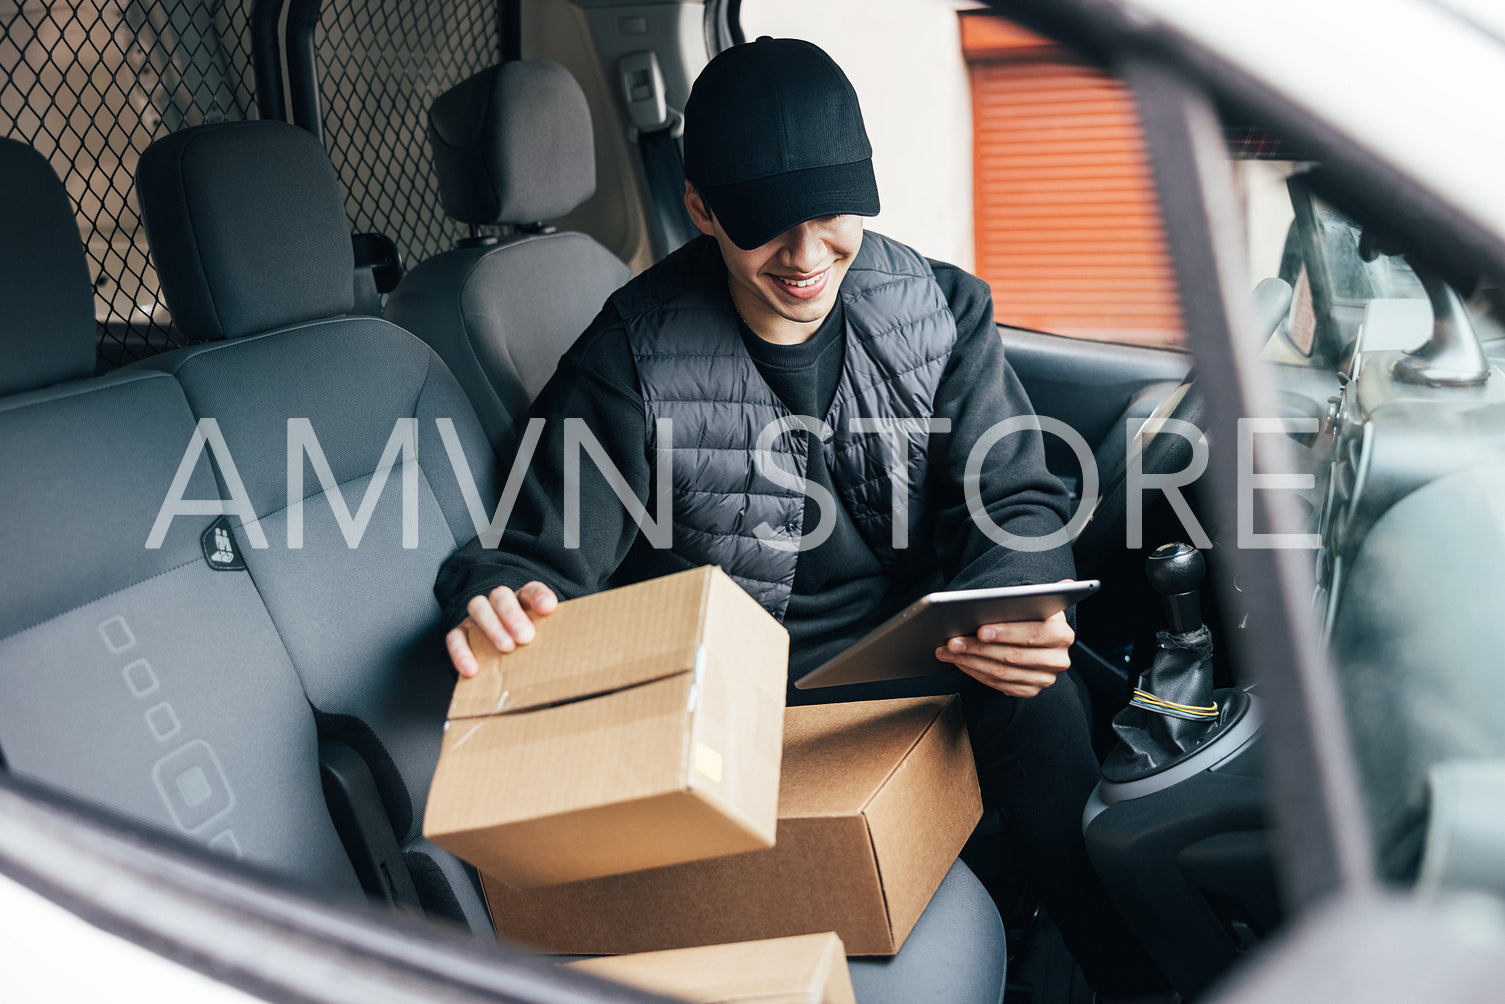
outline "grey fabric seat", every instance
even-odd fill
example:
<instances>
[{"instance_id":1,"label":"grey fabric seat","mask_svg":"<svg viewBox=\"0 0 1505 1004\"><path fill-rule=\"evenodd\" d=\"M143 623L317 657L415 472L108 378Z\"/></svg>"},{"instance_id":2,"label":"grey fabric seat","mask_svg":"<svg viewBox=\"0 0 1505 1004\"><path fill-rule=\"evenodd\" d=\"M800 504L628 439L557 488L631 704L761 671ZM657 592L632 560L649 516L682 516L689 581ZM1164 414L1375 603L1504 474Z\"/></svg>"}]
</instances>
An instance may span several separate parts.
<instances>
[{"instance_id":1,"label":"grey fabric seat","mask_svg":"<svg viewBox=\"0 0 1505 1004\"><path fill-rule=\"evenodd\" d=\"M553 372L561 355L587 326L609 295L632 275L626 265L588 235L543 227L540 222L564 216L595 192L594 150L589 110L579 86L563 67L553 62L515 61L481 72L437 98L430 111L429 133L443 205L450 217L472 226L509 223L519 231L509 238L472 238L412 269L389 296L384 316L428 341L451 368L475 406L487 435L500 452L511 450L513 426Z\"/></svg>"},{"instance_id":2,"label":"grey fabric seat","mask_svg":"<svg viewBox=\"0 0 1505 1004\"><path fill-rule=\"evenodd\" d=\"M319 888L359 896L362 889L331 820L321 790L315 720L281 638L246 569L216 570L200 543L214 516L180 516L153 547L153 524L197 425L181 385L165 374L142 369L94 379L95 337L92 289L76 222L64 188L42 157L19 143L0 139L0 355L6 359L0 390L0 555L0 749L7 769ZM187 496L212 499L218 495L209 463L202 457L187 470Z\"/></svg>"},{"instance_id":3,"label":"grey fabric seat","mask_svg":"<svg viewBox=\"0 0 1505 1004\"><path fill-rule=\"evenodd\" d=\"M956 861L898 953L891 957L855 958L848 960L856 996L862 1004L905 1004L922 1000L934 1004L1002 1004L1006 985L1007 943L998 910L983 885L963 862Z\"/></svg>"},{"instance_id":4,"label":"grey fabric seat","mask_svg":"<svg viewBox=\"0 0 1505 1004\"><path fill-rule=\"evenodd\" d=\"M177 132L153 144L140 158L136 185L153 257L176 324L188 337L212 341L136 364L175 377L195 420L213 419L224 436L225 456L211 455L221 498L242 486L248 512L230 518L235 543L318 719L327 764L334 745L355 753L342 761L365 766L381 805L351 805L359 838L396 840L425 907L483 929L489 926L474 883L456 859L421 839L421 820L454 679L442 646L431 586L441 560L478 532L465 496L473 483L475 504L496 499L494 456L459 385L432 351L410 334L379 318L351 316L353 256L341 193L329 159L312 135L282 122L221 123ZM373 815L390 827L390 835L374 831Z\"/></svg>"}]
</instances>

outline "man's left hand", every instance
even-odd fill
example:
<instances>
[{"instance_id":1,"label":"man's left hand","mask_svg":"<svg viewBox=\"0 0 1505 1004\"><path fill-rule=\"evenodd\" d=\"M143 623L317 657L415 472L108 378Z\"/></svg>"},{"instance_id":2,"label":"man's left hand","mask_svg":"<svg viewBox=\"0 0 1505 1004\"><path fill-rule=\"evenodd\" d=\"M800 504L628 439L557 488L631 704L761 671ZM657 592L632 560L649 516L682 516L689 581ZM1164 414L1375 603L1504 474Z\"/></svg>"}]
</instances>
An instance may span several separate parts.
<instances>
[{"instance_id":1,"label":"man's left hand","mask_svg":"<svg viewBox=\"0 0 1505 1004\"><path fill-rule=\"evenodd\" d=\"M1025 698L1032 697L1053 684L1058 676L1070 667L1068 649L1074 640L1074 634L1063 611L1043 621L1004 623L985 625L979 628L975 635L952 638L946 648L936 648L936 657L957 667L984 684L1011 696Z\"/></svg>"}]
</instances>

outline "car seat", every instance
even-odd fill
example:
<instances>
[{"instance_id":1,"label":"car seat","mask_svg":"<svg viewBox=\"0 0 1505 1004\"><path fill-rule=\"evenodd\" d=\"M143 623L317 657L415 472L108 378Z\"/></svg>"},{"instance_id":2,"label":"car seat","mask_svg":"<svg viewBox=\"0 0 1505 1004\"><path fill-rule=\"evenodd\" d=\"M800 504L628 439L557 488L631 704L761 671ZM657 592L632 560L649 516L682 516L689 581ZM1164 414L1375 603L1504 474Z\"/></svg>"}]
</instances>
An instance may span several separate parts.
<instances>
[{"instance_id":1,"label":"car seat","mask_svg":"<svg viewBox=\"0 0 1505 1004\"><path fill-rule=\"evenodd\" d=\"M214 515L181 515L155 535L154 521L175 479L191 499L220 496L207 458L183 461L198 424L182 385L163 372L138 367L94 378L96 339L93 292L77 225L64 187L41 155L16 141L0 140L0 341L6 361L0 387L0 548L6 567L0 593L0 748L6 769L330 893L360 896L361 886L325 806L321 785L315 715L252 574L239 562L214 563Z\"/></svg>"},{"instance_id":2,"label":"car seat","mask_svg":"<svg viewBox=\"0 0 1505 1004\"><path fill-rule=\"evenodd\" d=\"M584 330L610 294L632 276L627 266L591 237L542 225L573 210L595 192L594 149L589 108L578 84L559 63L516 60L487 69L440 95L429 112L429 133L443 206L451 217L471 226L473 237L412 269L389 296L384 316L426 340L450 366L474 404L489 438L500 452L510 450L514 425L554 370L562 354ZM474 236L477 226L504 223L515 231L503 238Z\"/></svg>"},{"instance_id":3,"label":"car seat","mask_svg":"<svg viewBox=\"0 0 1505 1004\"><path fill-rule=\"evenodd\" d=\"M312 134L283 122L257 121L206 125L170 134L144 150L137 168L138 197L155 267L178 329L201 344L147 359L132 368L172 374L197 421L214 420L223 448L210 451L220 497L243 499L242 511L227 518L229 534L317 716L326 784L342 831L368 886L398 902L407 898L408 874L424 907L482 930L490 926L473 881L458 861L421 838L421 818L455 679L440 642L439 610L430 590L440 562L490 518L479 513L479 499L496 498L493 454L460 387L431 349L407 332L379 318L352 315L354 260L342 196L329 158Z\"/></svg>"}]
</instances>

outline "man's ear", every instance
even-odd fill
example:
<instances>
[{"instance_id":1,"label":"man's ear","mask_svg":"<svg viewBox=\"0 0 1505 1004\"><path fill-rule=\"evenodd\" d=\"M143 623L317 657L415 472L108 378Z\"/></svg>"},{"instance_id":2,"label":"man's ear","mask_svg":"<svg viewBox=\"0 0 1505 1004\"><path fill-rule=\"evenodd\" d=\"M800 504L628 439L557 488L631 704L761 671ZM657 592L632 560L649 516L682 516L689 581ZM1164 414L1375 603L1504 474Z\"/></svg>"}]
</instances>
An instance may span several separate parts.
<instances>
[{"instance_id":1,"label":"man's ear","mask_svg":"<svg viewBox=\"0 0 1505 1004\"><path fill-rule=\"evenodd\" d=\"M692 221L703 234L715 237L715 231L710 212L699 194L690 182L686 180L684 198L686 208Z\"/></svg>"}]
</instances>

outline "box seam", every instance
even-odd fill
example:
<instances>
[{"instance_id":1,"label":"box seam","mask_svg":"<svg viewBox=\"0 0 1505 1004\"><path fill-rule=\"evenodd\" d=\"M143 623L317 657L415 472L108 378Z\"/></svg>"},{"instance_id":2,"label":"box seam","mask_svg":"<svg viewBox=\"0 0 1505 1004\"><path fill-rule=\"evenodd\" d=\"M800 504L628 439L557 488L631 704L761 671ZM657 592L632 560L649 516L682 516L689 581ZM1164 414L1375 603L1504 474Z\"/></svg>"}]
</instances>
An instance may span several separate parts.
<instances>
[{"instance_id":1,"label":"box seam","mask_svg":"<svg viewBox=\"0 0 1505 1004\"><path fill-rule=\"evenodd\" d=\"M896 761L893 766L883 777L864 801L859 811L866 817L866 813L874 799L881 793L890 780L934 727L956 696L950 694L950 699L944 704L940 706L930 720Z\"/></svg>"},{"instance_id":2,"label":"box seam","mask_svg":"<svg viewBox=\"0 0 1505 1004\"><path fill-rule=\"evenodd\" d=\"M671 794L695 794L681 789L668 789L661 791L627 797L617 798L607 801L594 802L588 805L540 815L529 816L522 819L504 821L483 826L474 826L459 830L445 831L441 832L440 836L488 831L516 825L520 822L538 823L561 819L597 809L631 804Z\"/></svg>"},{"instance_id":3,"label":"box seam","mask_svg":"<svg viewBox=\"0 0 1505 1004\"><path fill-rule=\"evenodd\" d=\"M549 710L624 693L693 672L693 666L674 670L654 677L633 682L625 685L561 699L556 701L508 710L495 710L483 713L448 718L448 722L463 722L504 718L539 711Z\"/></svg>"},{"instance_id":4,"label":"box seam","mask_svg":"<svg viewBox=\"0 0 1505 1004\"><path fill-rule=\"evenodd\" d=\"M699 687L705 659L707 618L709 613L709 600L715 574L707 574L702 577L702 589L696 623L695 656L690 672L695 674L686 711L688 719L684 742L682 746L679 776L681 791L694 794L693 775L693 748L698 736L700 721L698 714L700 699ZM714 570L720 566L709 566Z\"/></svg>"},{"instance_id":5,"label":"box seam","mask_svg":"<svg viewBox=\"0 0 1505 1004\"><path fill-rule=\"evenodd\" d=\"M868 846L874 871L877 877L880 890L882 895L889 946L891 950L897 951L895 932L887 884L885 882L878 856L876 845L869 821L864 813L862 817L864 830L868 838Z\"/></svg>"},{"instance_id":6,"label":"box seam","mask_svg":"<svg viewBox=\"0 0 1505 1004\"><path fill-rule=\"evenodd\" d=\"M833 972L839 961L845 965L845 956L838 951L838 946L845 949L838 936L831 932L832 936L836 939L834 944L828 940L823 948L816 972L818 982L817 989L821 990L823 999L831 981Z\"/></svg>"}]
</instances>

